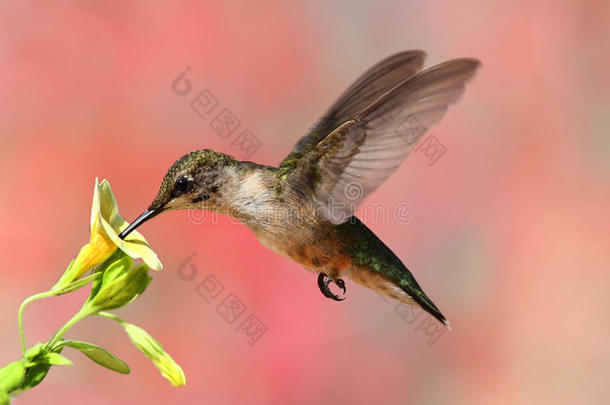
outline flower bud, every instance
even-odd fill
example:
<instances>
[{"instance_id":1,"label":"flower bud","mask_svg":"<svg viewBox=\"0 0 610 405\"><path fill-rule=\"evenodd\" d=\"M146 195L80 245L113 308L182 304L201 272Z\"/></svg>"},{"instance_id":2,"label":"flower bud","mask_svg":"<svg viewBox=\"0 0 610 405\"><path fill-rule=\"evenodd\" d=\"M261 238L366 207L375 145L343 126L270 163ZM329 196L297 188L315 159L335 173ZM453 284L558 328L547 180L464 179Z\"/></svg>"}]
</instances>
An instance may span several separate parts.
<instances>
[{"instance_id":1,"label":"flower bud","mask_svg":"<svg viewBox=\"0 0 610 405\"><path fill-rule=\"evenodd\" d=\"M160 343L143 329L133 324L123 323L124 328L134 345L151 360L157 369L161 372L162 376L169 380L172 385L176 387L184 386L186 382L184 373L181 367L172 359L170 355L166 353Z\"/></svg>"},{"instance_id":2,"label":"flower bud","mask_svg":"<svg viewBox=\"0 0 610 405\"><path fill-rule=\"evenodd\" d=\"M83 311L93 314L100 311L118 308L128 304L145 290L152 279L148 274L148 268L145 264L130 269L132 260L126 257L112 264L104 273L101 283L97 292L84 304Z\"/></svg>"},{"instance_id":3,"label":"flower bud","mask_svg":"<svg viewBox=\"0 0 610 405\"><path fill-rule=\"evenodd\" d=\"M9 364L1 369L0 370L0 392L4 392L9 393L19 388L22 384L25 378L25 363L21 360Z\"/></svg>"}]
</instances>

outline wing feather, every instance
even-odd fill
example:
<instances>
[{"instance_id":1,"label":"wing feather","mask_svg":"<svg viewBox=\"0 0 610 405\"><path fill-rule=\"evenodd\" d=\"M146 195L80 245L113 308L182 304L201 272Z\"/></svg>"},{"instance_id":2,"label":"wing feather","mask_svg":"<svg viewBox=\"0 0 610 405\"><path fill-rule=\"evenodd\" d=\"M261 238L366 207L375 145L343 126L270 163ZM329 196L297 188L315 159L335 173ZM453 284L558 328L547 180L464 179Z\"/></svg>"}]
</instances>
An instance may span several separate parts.
<instances>
[{"instance_id":1,"label":"wing feather","mask_svg":"<svg viewBox=\"0 0 610 405\"><path fill-rule=\"evenodd\" d=\"M331 132L370 105L378 98L404 80L421 70L426 54L420 50L411 50L392 55L379 62L362 74L336 101L327 111L324 115L297 143L294 149L282 162L279 166L293 169L300 158L312 149Z\"/></svg>"},{"instance_id":2,"label":"wing feather","mask_svg":"<svg viewBox=\"0 0 610 405\"><path fill-rule=\"evenodd\" d=\"M297 162L297 182L310 179L314 194L324 216L335 224L345 222L353 213L362 200L377 188L396 170L426 131L441 120L449 106L457 102L463 93L467 82L472 79L480 65L479 60L467 58L453 60L437 65L404 80L389 90L379 94L372 103L355 113L351 108L363 103L342 103L351 107L344 109L353 114L333 131L322 139ZM354 91L348 89L346 96Z\"/></svg>"}]
</instances>

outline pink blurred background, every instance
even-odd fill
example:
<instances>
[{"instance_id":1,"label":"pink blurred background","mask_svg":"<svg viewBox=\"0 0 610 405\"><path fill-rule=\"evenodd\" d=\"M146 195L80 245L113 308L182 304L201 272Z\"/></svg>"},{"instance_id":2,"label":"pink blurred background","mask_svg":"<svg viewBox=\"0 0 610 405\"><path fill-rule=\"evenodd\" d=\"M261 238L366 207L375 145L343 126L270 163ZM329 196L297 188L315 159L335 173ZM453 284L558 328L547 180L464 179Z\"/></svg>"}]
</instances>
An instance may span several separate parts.
<instances>
[{"instance_id":1,"label":"pink blurred background","mask_svg":"<svg viewBox=\"0 0 610 405\"><path fill-rule=\"evenodd\" d=\"M100 344L124 359L132 368L131 376L115 374L70 351L75 366L54 368L42 385L17 398L16 403L204 403L208 404L413 403L608 403L610 362L608 298L610 249L610 144L609 129L610 2L562 1L374 2L243 3L227 2L36 2L3 1L0 7L0 239L0 320L0 362L4 365L20 356L15 311L26 296L49 288L88 238L89 211L95 176L110 180L124 217L131 220L149 205L167 168L179 156L194 149L210 148L244 158L234 138L221 139L209 125L215 114L200 118L188 104L198 90L207 90L262 143L249 160L277 165L298 138L358 75L380 59L402 50L420 48L429 52L427 66L458 56L478 57L485 65L460 102L431 133L446 147L446 153L431 167L423 155L414 154L368 201L410 205L410 223L366 221L415 274L420 283L451 321L454 328L433 342L419 326L400 317L394 304L348 281L348 298L340 304L321 297L313 274L263 248L247 228L222 217L215 223L194 224L183 211L164 215L140 228L166 265L143 296L118 314L152 332L186 371L187 387L173 389L129 342L119 326L105 319L87 319L67 336ZM46 339L76 310L86 293L31 304L24 320L29 345ZM215 309L222 299L232 293L247 307L241 318L230 326ZM197 292L197 286L211 273L226 287L219 299L208 304ZM237 326L252 313L268 328L253 345ZM171 81L189 65L193 95L181 98L171 91ZM191 282L179 277L177 269L189 257L199 273Z\"/></svg>"}]
</instances>

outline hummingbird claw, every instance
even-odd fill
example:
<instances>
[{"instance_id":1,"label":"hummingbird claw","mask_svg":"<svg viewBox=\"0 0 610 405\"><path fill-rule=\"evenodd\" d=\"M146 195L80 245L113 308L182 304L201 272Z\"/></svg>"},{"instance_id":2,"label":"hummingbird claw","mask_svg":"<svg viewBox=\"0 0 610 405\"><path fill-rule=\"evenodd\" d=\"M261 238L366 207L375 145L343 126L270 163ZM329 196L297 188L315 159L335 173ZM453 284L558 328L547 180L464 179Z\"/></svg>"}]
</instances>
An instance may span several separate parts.
<instances>
[{"instance_id":1,"label":"hummingbird claw","mask_svg":"<svg viewBox=\"0 0 610 405\"><path fill-rule=\"evenodd\" d=\"M334 281L337 286L343 290L343 294L345 295L346 291L346 289L344 281L342 279L338 279ZM343 298L344 300L344 297Z\"/></svg>"},{"instance_id":2,"label":"hummingbird claw","mask_svg":"<svg viewBox=\"0 0 610 405\"><path fill-rule=\"evenodd\" d=\"M330 282L334 282L337 286L343 290L343 294L347 293L346 292L345 282L341 279L337 279L335 280L323 273L319 273L317 283L320 290L325 297L332 299L336 301L341 301L345 299L345 297L341 297L335 294L330 290L329 286Z\"/></svg>"}]
</instances>

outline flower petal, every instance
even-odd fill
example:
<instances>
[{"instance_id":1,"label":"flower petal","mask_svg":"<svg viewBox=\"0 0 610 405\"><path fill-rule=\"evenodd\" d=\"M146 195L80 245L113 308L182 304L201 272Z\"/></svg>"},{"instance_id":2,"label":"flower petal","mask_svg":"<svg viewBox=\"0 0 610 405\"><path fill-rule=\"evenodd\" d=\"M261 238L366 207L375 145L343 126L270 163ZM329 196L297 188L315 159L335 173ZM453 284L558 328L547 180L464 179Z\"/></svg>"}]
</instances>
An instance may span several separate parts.
<instances>
[{"instance_id":1,"label":"flower petal","mask_svg":"<svg viewBox=\"0 0 610 405\"><path fill-rule=\"evenodd\" d=\"M91 208L90 229L92 232L94 227L95 222L100 210L100 206L99 185L98 179L96 176L95 181L93 199Z\"/></svg>"},{"instance_id":2,"label":"flower petal","mask_svg":"<svg viewBox=\"0 0 610 405\"><path fill-rule=\"evenodd\" d=\"M100 213L101 217L105 219L112 227L113 229L117 229L126 222L120 215L118 210L118 206L116 200L109 183L105 178L99 185L100 197L100 202L101 206Z\"/></svg>"},{"instance_id":3,"label":"flower petal","mask_svg":"<svg viewBox=\"0 0 610 405\"><path fill-rule=\"evenodd\" d=\"M135 241L130 240L125 243L120 247L122 250L133 258L140 258L152 269L157 271L162 270L163 266L159 259L157 255L145 242Z\"/></svg>"},{"instance_id":4,"label":"flower petal","mask_svg":"<svg viewBox=\"0 0 610 405\"><path fill-rule=\"evenodd\" d=\"M150 247L144 237L139 232L134 231L124 240L120 239L118 233L124 229L130 224L125 221L124 223L116 232L111 225L102 218L100 221L108 236L120 249L134 259L141 258L152 270L161 270L163 267L155 252Z\"/></svg>"},{"instance_id":5,"label":"flower petal","mask_svg":"<svg viewBox=\"0 0 610 405\"><path fill-rule=\"evenodd\" d=\"M104 179L99 185L99 203L100 201L99 223L109 239L128 255L134 259L141 258L152 270L161 270L163 267L155 252L150 247L144 237L139 232L134 231L124 240L120 239L118 235L123 230L130 224L122 218L119 212L115 197L108 182Z\"/></svg>"}]
</instances>

